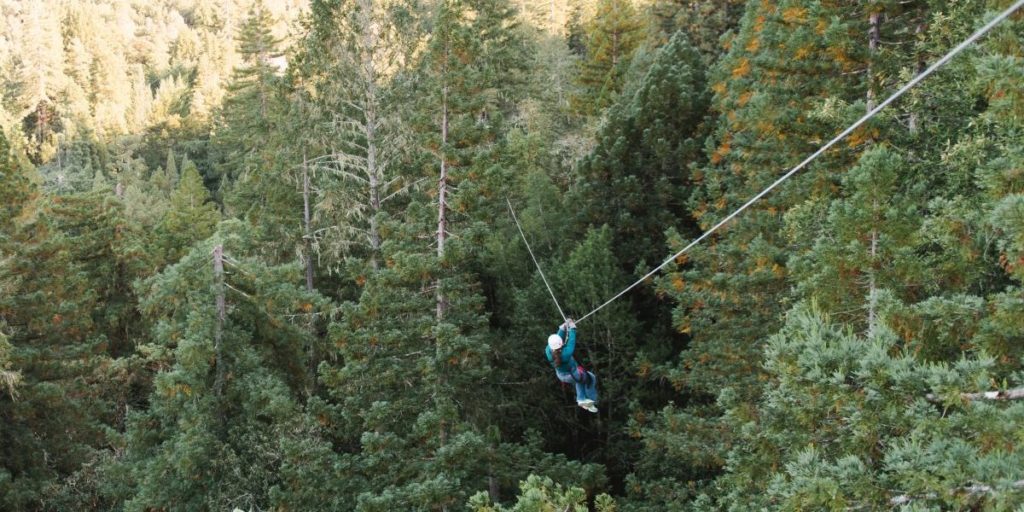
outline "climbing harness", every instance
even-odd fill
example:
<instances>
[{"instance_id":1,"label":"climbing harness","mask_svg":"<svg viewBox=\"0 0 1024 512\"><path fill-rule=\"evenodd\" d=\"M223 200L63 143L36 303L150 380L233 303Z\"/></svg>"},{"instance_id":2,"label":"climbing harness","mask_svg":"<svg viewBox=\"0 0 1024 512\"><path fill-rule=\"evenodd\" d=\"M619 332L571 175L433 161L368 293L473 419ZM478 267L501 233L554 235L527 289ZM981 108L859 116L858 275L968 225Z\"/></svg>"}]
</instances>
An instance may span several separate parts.
<instances>
[{"instance_id":1,"label":"climbing harness","mask_svg":"<svg viewBox=\"0 0 1024 512\"><path fill-rule=\"evenodd\" d=\"M827 143L748 201L672 256L630 285L576 321L577 325L646 280L695 246L783 182L803 168L882 110L939 68L944 65L968 46L988 32L1018 9L1024 5L1024 0L1018 0L937 61L911 80L888 98L840 133Z\"/></svg>"}]
</instances>

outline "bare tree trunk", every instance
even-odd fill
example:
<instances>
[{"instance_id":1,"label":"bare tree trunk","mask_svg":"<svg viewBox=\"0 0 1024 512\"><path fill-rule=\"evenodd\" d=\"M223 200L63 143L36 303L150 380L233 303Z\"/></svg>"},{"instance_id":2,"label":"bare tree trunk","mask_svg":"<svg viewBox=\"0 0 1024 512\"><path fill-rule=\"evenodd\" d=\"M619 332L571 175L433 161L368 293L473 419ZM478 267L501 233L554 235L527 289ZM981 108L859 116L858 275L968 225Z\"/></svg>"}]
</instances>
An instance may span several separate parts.
<instances>
[{"instance_id":1,"label":"bare tree trunk","mask_svg":"<svg viewBox=\"0 0 1024 512\"><path fill-rule=\"evenodd\" d=\"M867 73L867 110L870 111L875 107L875 92L873 70L873 61L877 56L878 48L880 41L881 13L876 11L870 14L869 21L869 53Z\"/></svg>"},{"instance_id":2,"label":"bare tree trunk","mask_svg":"<svg viewBox=\"0 0 1024 512\"><path fill-rule=\"evenodd\" d=\"M381 247L381 239L379 230L378 219L382 204L381 198L382 172L378 165L378 149L377 130L379 122L378 107L377 75L374 54L378 50L379 28L373 19L373 0L362 0L360 4L363 47L362 52L362 71L364 75L365 121L364 130L366 138L366 169L369 186L370 219L369 233L371 252L371 267L375 272L379 267L378 257Z\"/></svg>"},{"instance_id":3,"label":"bare tree trunk","mask_svg":"<svg viewBox=\"0 0 1024 512\"><path fill-rule=\"evenodd\" d=\"M991 400L996 401L1017 400L1024 399L1024 387L1019 387L1006 390L971 393L961 393L960 398L965 401ZM931 393L926 395L926 399L932 402L942 402L941 398L937 395Z\"/></svg>"},{"instance_id":4,"label":"bare tree trunk","mask_svg":"<svg viewBox=\"0 0 1024 512\"><path fill-rule=\"evenodd\" d=\"M436 317L438 324L445 318L447 307L447 300L442 289L442 275L441 262L444 256L445 246L447 235L447 197L448 181L447 148L449 129L449 107L448 60L450 56L450 43L446 42L440 75L441 81L441 113L440 126L441 132L440 161L438 185L438 207L437 240L438 274L435 281L436 305ZM435 405L440 400L445 382L443 368L445 361L440 339L435 339L435 347L434 364L438 371L435 381ZM442 417L439 424L439 445L443 447L447 445L448 423L446 419ZM447 512L448 507L442 504L442 511Z\"/></svg>"},{"instance_id":5,"label":"bare tree trunk","mask_svg":"<svg viewBox=\"0 0 1024 512\"><path fill-rule=\"evenodd\" d=\"M877 229L879 205L877 199L872 199L872 229L870 235L870 260L868 300L868 332L871 333L875 331L877 320L877 287L876 272L879 234ZM878 48L880 40L881 12L872 12L869 19L869 56L867 78L868 82L867 93L867 110L871 111L875 106L876 97L872 67L873 60L877 57Z\"/></svg>"},{"instance_id":6,"label":"bare tree trunk","mask_svg":"<svg viewBox=\"0 0 1024 512\"><path fill-rule=\"evenodd\" d=\"M314 278L313 255L310 205L309 199L310 191L310 185L306 155L305 148L303 151L303 190L304 212L303 217L304 225L305 266L306 290L312 292L314 288Z\"/></svg>"},{"instance_id":7,"label":"bare tree trunk","mask_svg":"<svg viewBox=\"0 0 1024 512\"><path fill-rule=\"evenodd\" d=\"M964 493L969 496L975 496L992 493L994 490L992 486L984 484L975 484L957 489L951 489L950 492ZM937 497L935 493L930 493L925 495L915 496L904 494L898 495L890 498L889 503L894 506L900 506L908 504L916 499L934 499ZM1024 489L1024 480L1018 480L1009 485L1014 489Z\"/></svg>"},{"instance_id":8,"label":"bare tree trunk","mask_svg":"<svg viewBox=\"0 0 1024 512\"><path fill-rule=\"evenodd\" d=\"M619 38L619 32L612 33L612 68L614 68L618 65L619 55L619 50L618 46Z\"/></svg>"},{"instance_id":9,"label":"bare tree trunk","mask_svg":"<svg viewBox=\"0 0 1024 512\"><path fill-rule=\"evenodd\" d=\"M605 366L603 371L610 372L615 357L613 353L614 345L612 341L612 333L610 328L606 326L605 331L605 336L607 343L607 358L608 364ZM605 399L600 401L602 407L606 409L606 413L610 419L612 418L614 413L613 408L614 401L612 396L606 394ZM612 429L605 429L605 438L606 446L611 446L611 439ZM605 387L606 391L607 393L607 387Z\"/></svg>"},{"instance_id":10,"label":"bare tree trunk","mask_svg":"<svg viewBox=\"0 0 1024 512\"><path fill-rule=\"evenodd\" d=\"M916 112L912 111L909 118L908 125L908 129L911 134L916 134L918 131L918 116ZM923 52L919 52L915 72L915 76L920 75L926 68L926 64ZM916 27L914 35L919 36L924 30L924 22L920 22Z\"/></svg>"},{"instance_id":11,"label":"bare tree trunk","mask_svg":"<svg viewBox=\"0 0 1024 512\"><path fill-rule=\"evenodd\" d=\"M377 167L377 150L375 136L375 108L371 105L367 113L367 163L369 176L371 217L370 215L370 223L371 265L374 271L378 269L378 257L381 247L381 239L379 231L378 218L381 208L380 188L381 184L380 173Z\"/></svg>"},{"instance_id":12,"label":"bare tree trunk","mask_svg":"<svg viewBox=\"0 0 1024 512\"><path fill-rule=\"evenodd\" d=\"M448 121L447 84L444 84L442 94L442 143L439 188L438 233L438 256L439 264L444 255L444 246L446 238L447 220L447 206L446 202L447 182L447 167L444 146L447 142L448 128ZM436 314L438 322L444 319L447 309L447 300L443 293L440 272L440 268L436 284ZM440 443L443 447L447 441L447 424L442 420L440 427ZM436 348L436 353L437 364L444 364L439 339ZM443 385L443 378L440 371L438 377L438 386Z\"/></svg>"},{"instance_id":13,"label":"bare tree trunk","mask_svg":"<svg viewBox=\"0 0 1024 512\"><path fill-rule=\"evenodd\" d=\"M876 265L878 246L878 230L873 228L871 232L870 259L869 283L868 326L868 334L875 331L877 320L877 294L876 271ZM872 201L872 210L877 223L877 214L878 206L877 199Z\"/></svg>"},{"instance_id":14,"label":"bare tree trunk","mask_svg":"<svg viewBox=\"0 0 1024 512\"><path fill-rule=\"evenodd\" d=\"M374 271L378 270L379 266L378 256L380 252L382 243L379 231L379 224L378 215L381 209L380 190L380 179L374 167L375 151L374 143L368 138L368 166L370 167L369 182L370 210L371 208L370 219L369 234L371 251L370 263L371 267Z\"/></svg>"},{"instance_id":15,"label":"bare tree trunk","mask_svg":"<svg viewBox=\"0 0 1024 512\"><path fill-rule=\"evenodd\" d=\"M216 306L216 318L214 336L214 347L216 362L216 375L214 385L214 396L221 397L225 378L225 369L222 346L223 328L226 315L223 256L223 245L216 245L213 251L214 286Z\"/></svg>"},{"instance_id":16,"label":"bare tree trunk","mask_svg":"<svg viewBox=\"0 0 1024 512\"><path fill-rule=\"evenodd\" d=\"M448 171L446 159L446 147L448 136L449 123L448 100L448 87L446 82L442 87L442 103L440 169L438 188L438 217L437 240L437 256L440 261L444 255L447 230L447 197ZM437 282L436 297L436 314L438 320L442 320L446 314L447 302L441 288L440 277Z\"/></svg>"},{"instance_id":17,"label":"bare tree trunk","mask_svg":"<svg viewBox=\"0 0 1024 512\"><path fill-rule=\"evenodd\" d=\"M310 181L308 173L308 161L304 148L303 153L303 192L304 210L303 214L304 226L305 268L306 288L308 292L313 292L314 287L313 238L311 224L310 203L309 199L310 191ZM319 364L316 343L316 315L310 315L307 326L312 338L308 348L307 364L310 378L307 388L307 397L313 396L316 391L317 385L316 372Z\"/></svg>"},{"instance_id":18,"label":"bare tree trunk","mask_svg":"<svg viewBox=\"0 0 1024 512\"><path fill-rule=\"evenodd\" d=\"M488 477L488 492L491 502L496 504L500 502L500 495L498 481L493 475L493 469L492 471L492 475Z\"/></svg>"}]
</instances>

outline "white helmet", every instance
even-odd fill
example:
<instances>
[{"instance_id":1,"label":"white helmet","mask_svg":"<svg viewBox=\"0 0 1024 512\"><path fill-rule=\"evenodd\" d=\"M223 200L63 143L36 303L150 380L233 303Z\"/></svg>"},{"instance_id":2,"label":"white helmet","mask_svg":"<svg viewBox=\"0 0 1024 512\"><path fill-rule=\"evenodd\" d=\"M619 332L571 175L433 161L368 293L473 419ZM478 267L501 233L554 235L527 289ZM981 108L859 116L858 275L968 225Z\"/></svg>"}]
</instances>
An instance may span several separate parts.
<instances>
[{"instance_id":1,"label":"white helmet","mask_svg":"<svg viewBox=\"0 0 1024 512\"><path fill-rule=\"evenodd\" d=\"M551 334L548 338L548 345L551 350L558 350L563 346L564 342L561 336L557 334Z\"/></svg>"}]
</instances>

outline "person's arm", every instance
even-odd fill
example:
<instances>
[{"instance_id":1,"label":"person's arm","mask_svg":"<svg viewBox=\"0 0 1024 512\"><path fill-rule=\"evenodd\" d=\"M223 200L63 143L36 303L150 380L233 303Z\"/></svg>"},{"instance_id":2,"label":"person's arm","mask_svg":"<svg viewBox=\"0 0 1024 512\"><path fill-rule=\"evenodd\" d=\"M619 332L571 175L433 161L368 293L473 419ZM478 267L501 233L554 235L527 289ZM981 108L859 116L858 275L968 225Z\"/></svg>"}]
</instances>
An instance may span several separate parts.
<instances>
[{"instance_id":1,"label":"person's arm","mask_svg":"<svg viewBox=\"0 0 1024 512\"><path fill-rule=\"evenodd\" d=\"M568 333L568 338L566 342L562 351L562 359L567 362L573 355L576 342L576 330L575 326L570 326ZM560 335L562 332L560 329ZM565 338L563 335L563 339Z\"/></svg>"}]
</instances>

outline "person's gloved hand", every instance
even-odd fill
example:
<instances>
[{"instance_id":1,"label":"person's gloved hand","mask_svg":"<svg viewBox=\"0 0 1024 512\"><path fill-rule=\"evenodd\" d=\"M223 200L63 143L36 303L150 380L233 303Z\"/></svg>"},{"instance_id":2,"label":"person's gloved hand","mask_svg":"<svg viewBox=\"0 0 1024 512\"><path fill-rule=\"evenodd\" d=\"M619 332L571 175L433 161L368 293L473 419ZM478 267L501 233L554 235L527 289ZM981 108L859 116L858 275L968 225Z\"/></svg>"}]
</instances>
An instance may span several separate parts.
<instances>
[{"instance_id":1,"label":"person's gloved hand","mask_svg":"<svg viewBox=\"0 0 1024 512\"><path fill-rule=\"evenodd\" d=\"M576 325L573 319L569 318L568 320L567 318L566 324L569 329L575 329L576 327Z\"/></svg>"}]
</instances>

